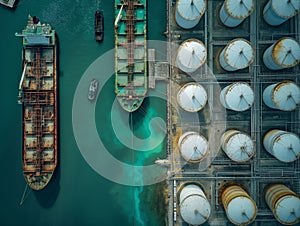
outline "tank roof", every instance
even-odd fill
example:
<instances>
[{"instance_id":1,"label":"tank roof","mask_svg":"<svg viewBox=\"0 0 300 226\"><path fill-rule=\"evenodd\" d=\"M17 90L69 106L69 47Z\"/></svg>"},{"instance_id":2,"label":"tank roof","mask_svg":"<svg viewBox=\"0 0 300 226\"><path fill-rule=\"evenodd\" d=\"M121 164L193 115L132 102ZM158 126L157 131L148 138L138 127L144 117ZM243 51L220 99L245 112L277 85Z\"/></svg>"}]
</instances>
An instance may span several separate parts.
<instances>
[{"instance_id":1,"label":"tank roof","mask_svg":"<svg viewBox=\"0 0 300 226\"><path fill-rule=\"evenodd\" d=\"M241 69L245 68L250 65L253 61L254 57L254 52L253 47L252 47L250 42L244 39L238 38L240 39L235 39L229 42L225 48L224 51L224 56L226 63L227 63L232 67L237 69Z\"/></svg>"},{"instance_id":2,"label":"tank roof","mask_svg":"<svg viewBox=\"0 0 300 226\"><path fill-rule=\"evenodd\" d=\"M279 16L283 18L289 18L297 14L300 9L300 1L298 0L272 0L271 2L271 6L274 12Z\"/></svg>"},{"instance_id":3,"label":"tank roof","mask_svg":"<svg viewBox=\"0 0 300 226\"><path fill-rule=\"evenodd\" d=\"M177 10L180 16L188 20L194 20L200 18L203 14L205 12L206 6L205 0L178 0L177 3Z\"/></svg>"},{"instance_id":4,"label":"tank roof","mask_svg":"<svg viewBox=\"0 0 300 226\"><path fill-rule=\"evenodd\" d=\"M275 207L275 212L277 216L281 223L288 224L293 224L299 222L300 216L300 199L297 197L293 195L288 195L279 199Z\"/></svg>"},{"instance_id":5,"label":"tank roof","mask_svg":"<svg viewBox=\"0 0 300 226\"><path fill-rule=\"evenodd\" d=\"M256 207L252 200L251 200L247 197L240 196L231 200L228 205L227 214L228 218L230 218L231 222L235 223L237 225L245 225L248 223L250 223L252 219L256 216Z\"/></svg>"},{"instance_id":6,"label":"tank roof","mask_svg":"<svg viewBox=\"0 0 300 226\"><path fill-rule=\"evenodd\" d=\"M231 17L239 19L242 19L247 17L253 12L254 8L254 0L225 0L224 5L227 12Z\"/></svg>"},{"instance_id":7,"label":"tank roof","mask_svg":"<svg viewBox=\"0 0 300 226\"><path fill-rule=\"evenodd\" d=\"M182 157L186 160L189 161L200 161L207 155L208 151L208 144L206 139L202 136L196 132L188 132L183 134L180 138L178 143Z\"/></svg>"},{"instance_id":8,"label":"tank roof","mask_svg":"<svg viewBox=\"0 0 300 226\"><path fill-rule=\"evenodd\" d=\"M243 111L249 109L252 105L254 101L254 93L251 87L246 83L241 82L237 82L228 86L222 90L221 95L221 101L224 106L232 110L239 111Z\"/></svg>"},{"instance_id":9,"label":"tank roof","mask_svg":"<svg viewBox=\"0 0 300 226\"><path fill-rule=\"evenodd\" d=\"M273 147L273 151L274 155L277 158L281 161L286 162L290 162L296 159L300 156L300 140L298 136L292 133L283 133L285 134L281 134L278 138L274 140Z\"/></svg>"},{"instance_id":10,"label":"tank roof","mask_svg":"<svg viewBox=\"0 0 300 226\"><path fill-rule=\"evenodd\" d=\"M286 111L295 109L300 103L300 89L298 85L297 86L294 82L286 81L285 81L278 84L274 87L273 95L272 96L272 100L280 110L286 110Z\"/></svg>"},{"instance_id":11,"label":"tank roof","mask_svg":"<svg viewBox=\"0 0 300 226\"><path fill-rule=\"evenodd\" d=\"M185 72L193 72L197 70L206 61L207 53L206 49L203 43L200 41L196 39L188 39L181 44L178 50L177 55L176 62L179 68L180 69Z\"/></svg>"},{"instance_id":12,"label":"tank roof","mask_svg":"<svg viewBox=\"0 0 300 226\"><path fill-rule=\"evenodd\" d=\"M206 221L207 221L210 215L211 209L210 205L199 186L193 185L188 185L182 189L182 191L180 195L180 213L185 222L192 225L198 225L202 224Z\"/></svg>"},{"instance_id":13,"label":"tank roof","mask_svg":"<svg viewBox=\"0 0 300 226\"><path fill-rule=\"evenodd\" d=\"M280 39L275 43L273 47L272 54L273 58L277 64L282 66L283 67L290 67L294 66L299 63L300 59L300 46L298 42L295 39L287 37L285 37Z\"/></svg>"},{"instance_id":14,"label":"tank roof","mask_svg":"<svg viewBox=\"0 0 300 226\"><path fill-rule=\"evenodd\" d=\"M232 160L237 161L245 161L251 158L254 154L254 146L253 142L249 136L245 134L241 133L237 133L230 138L227 143L226 146L227 151L226 152L227 154Z\"/></svg>"},{"instance_id":15,"label":"tank roof","mask_svg":"<svg viewBox=\"0 0 300 226\"><path fill-rule=\"evenodd\" d=\"M180 106L185 110L191 112L196 112L202 109L205 105L207 101L207 93L206 91L200 84L196 83L188 83L183 86L179 91L177 95L177 100Z\"/></svg>"}]
</instances>

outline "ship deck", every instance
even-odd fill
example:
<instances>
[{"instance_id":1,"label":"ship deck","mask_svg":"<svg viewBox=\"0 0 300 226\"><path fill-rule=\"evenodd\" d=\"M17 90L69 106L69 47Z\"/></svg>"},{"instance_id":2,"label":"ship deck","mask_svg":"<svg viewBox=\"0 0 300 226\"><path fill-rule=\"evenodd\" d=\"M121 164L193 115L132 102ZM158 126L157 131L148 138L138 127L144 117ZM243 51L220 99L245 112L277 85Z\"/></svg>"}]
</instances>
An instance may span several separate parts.
<instances>
[{"instance_id":1,"label":"ship deck","mask_svg":"<svg viewBox=\"0 0 300 226\"><path fill-rule=\"evenodd\" d=\"M34 188L38 189L45 186L50 179L57 163L57 138L56 91L56 68L55 61L56 51L55 47L44 47L38 46L36 47L24 47L23 54L25 76L23 82L23 126L24 130L23 153L23 163L24 175L28 183Z\"/></svg>"},{"instance_id":2,"label":"ship deck","mask_svg":"<svg viewBox=\"0 0 300 226\"><path fill-rule=\"evenodd\" d=\"M115 66L116 73L115 74L115 91L123 108L128 109L131 111L138 108L142 102L147 90L147 65L146 60L147 56L146 45L146 1L144 0L138 3L133 1L128 1L124 3L124 7L121 13L121 17L117 27L115 29L115 49L116 53ZM115 15L117 16L122 6L121 1L117 0L115 3L116 8ZM132 104L136 106L132 109Z\"/></svg>"}]
</instances>

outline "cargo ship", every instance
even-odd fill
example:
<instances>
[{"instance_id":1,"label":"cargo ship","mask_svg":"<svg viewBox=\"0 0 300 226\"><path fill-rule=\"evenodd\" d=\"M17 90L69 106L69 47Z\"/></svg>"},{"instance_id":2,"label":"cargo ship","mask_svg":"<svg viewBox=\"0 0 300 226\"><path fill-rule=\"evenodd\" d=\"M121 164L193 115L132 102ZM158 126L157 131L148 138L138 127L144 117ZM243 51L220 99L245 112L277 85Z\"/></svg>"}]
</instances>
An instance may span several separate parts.
<instances>
[{"instance_id":1,"label":"cargo ship","mask_svg":"<svg viewBox=\"0 0 300 226\"><path fill-rule=\"evenodd\" d=\"M16 33L15 35L22 38L23 47L22 55L23 63L22 74L19 86L18 104L22 104L23 126L23 143L22 147L23 173L27 183L33 190L41 190L48 184L53 174L57 164L58 135L57 132L58 128L57 89L57 43L55 31L49 24L42 24L37 17L33 17L29 16L26 28L20 33Z\"/></svg>"},{"instance_id":2,"label":"cargo ship","mask_svg":"<svg viewBox=\"0 0 300 226\"><path fill-rule=\"evenodd\" d=\"M114 25L115 29L115 91L118 101L124 110L132 112L138 109L141 105L147 92L147 43L146 41L147 37L146 33L147 13L146 0L115 0L115 21Z\"/></svg>"},{"instance_id":3,"label":"cargo ship","mask_svg":"<svg viewBox=\"0 0 300 226\"><path fill-rule=\"evenodd\" d=\"M104 31L104 17L102 12L98 10L95 13L95 19L94 23L95 31L95 35L96 41L103 41Z\"/></svg>"}]
</instances>

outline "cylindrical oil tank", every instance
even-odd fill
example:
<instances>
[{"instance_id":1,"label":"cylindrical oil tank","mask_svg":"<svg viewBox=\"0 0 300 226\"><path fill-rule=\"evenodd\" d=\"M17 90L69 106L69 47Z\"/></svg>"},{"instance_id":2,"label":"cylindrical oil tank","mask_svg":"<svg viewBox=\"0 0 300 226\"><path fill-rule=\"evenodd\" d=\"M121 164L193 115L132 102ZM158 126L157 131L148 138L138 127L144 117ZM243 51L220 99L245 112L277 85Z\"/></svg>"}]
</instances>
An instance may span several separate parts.
<instances>
[{"instance_id":1,"label":"cylindrical oil tank","mask_svg":"<svg viewBox=\"0 0 300 226\"><path fill-rule=\"evenodd\" d=\"M295 83L291 81L283 81L278 83L270 85L265 88L263 92L263 100L265 104L269 107L273 109L276 109L284 111L290 111L295 110L300 103L300 87Z\"/></svg>"},{"instance_id":2,"label":"cylindrical oil tank","mask_svg":"<svg viewBox=\"0 0 300 226\"><path fill-rule=\"evenodd\" d=\"M209 148L208 143L205 137L196 132L186 132L179 138L178 145L181 155L186 161L193 162L198 162L202 160L207 156Z\"/></svg>"},{"instance_id":3,"label":"cylindrical oil tank","mask_svg":"<svg viewBox=\"0 0 300 226\"><path fill-rule=\"evenodd\" d=\"M184 187L180 193L179 202L180 200L180 213L182 217L183 220L187 223L191 225L200 225L204 223L208 220L209 217L211 212L211 208L210 204L203 191L198 185L194 184L190 184L185 186Z\"/></svg>"},{"instance_id":4,"label":"cylindrical oil tank","mask_svg":"<svg viewBox=\"0 0 300 226\"><path fill-rule=\"evenodd\" d=\"M185 29L190 29L196 26L199 22L206 9L206 0L177 0L175 12L175 19L177 24L181 27Z\"/></svg>"},{"instance_id":5,"label":"cylindrical oil tank","mask_svg":"<svg viewBox=\"0 0 300 226\"><path fill-rule=\"evenodd\" d=\"M263 144L266 150L272 155L279 160L283 162L292 162L298 159L300 155L300 141L299 137L295 134L293 133L275 129L268 131L265 135L263 140Z\"/></svg>"},{"instance_id":6,"label":"cylindrical oil tank","mask_svg":"<svg viewBox=\"0 0 300 226\"><path fill-rule=\"evenodd\" d=\"M222 90L220 94L220 101L223 106L228 109L236 111L244 111L249 109L252 105L254 101L254 93L252 88L247 83L241 82L237 82L229 85L222 89Z\"/></svg>"},{"instance_id":7,"label":"cylindrical oil tank","mask_svg":"<svg viewBox=\"0 0 300 226\"><path fill-rule=\"evenodd\" d=\"M295 39L287 37L283 37L277 41L272 45L266 49L263 55L263 61L266 67L270 69L271 70L278 70L292 67L298 64L300 60L300 45Z\"/></svg>"},{"instance_id":8,"label":"cylindrical oil tank","mask_svg":"<svg viewBox=\"0 0 300 226\"><path fill-rule=\"evenodd\" d=\"M232 185L225 188L225 189L222 193L221 197L222 199L222 203L224 207L226 214L228 218L233 224L238 225L247 225L254 221L256 217L257 213L257 207L254 201L244 189L237 185Z\"/></svg>"},{"instance_id":9,"label":"cylindrical oil tank","mask_svg":"<svg viewBox=\"0 0 300 226\"><path fill-rule=\"evenodd\" d=\"M272 211L275 217L281 224L286 225L294 225L300 222L300 199L298 195L297 195L287 187L285 185L279 184L275 184L270 186L266 189L265 198L267 204Z\"/></svg>"},{"instance_id":10,"label":"cylindrical oil tank","mask_svg":"<svg viewBox=\"0 0 300 226\"><path fill-rule=\"evenodd\" d=\"M251 44L248 40L240 38L230 41L225 47L220 54L219 58L220 64L222 68L228 71L234 71L248 67L253 61L254 57L254 50Z\"/></svg>"},{"instance_id":11,"label":"cylindrical oil tank","mask_svg":"<svg viewBox=\"0 0 300 226\"><path fill-rule=\"evenodd\" d=\"M289 19L290 18L294 16L299 12L300 8L300 1L298 0L270 0L266 5L263 12L263 16L265 21L269 24L273 26L277 26L283 23Z\"/></svg>"},{"instance_id":12,"label":"cylindrical oil tank","mask_svg":"<svg viewBox=\"0 0 300 226\"><path fill-rule=\"evenodd\" d=\"M206 61L207 57L207 53L205 45L200 41L196 39L188 39L182 43L178 49L176 58L176 62L179 69L187 73L191 73L194 72L203 65Z\"/></svg>"},{"instance_id":13,"label":"cylindrical oil tank","mask_svg":"<svg viewBox=\"0 0 300 226\"><path fill-rule=\"evenodd\" d=\"M254 145L252 140L249 135L246 134L238 130L230 129L223 134L221 138L221 146L223 150L230 159L237 162L244 162L249 160L254 154Z\"/></svg>"},{"instance_id":14,"label":"cylindrical oil tank","mask_svg":"<svg viewBox=\"0 0 300 226\"><path fill-rule=\"evenodd\" d=\"M186 111L191 112L195 112L199 111L204 108L207 102L207 93L205 89L198 83L192 82L193 83L188 83L186 84L182 87L181 88L177 94L177 101L180 107Z\"/></svg>"},{"instance_id":15,"label":"cylindrical oil tank","mask_svg":"<svg viewBox=\"0 0 300 226\"><path fill-rule=\"evenodd\" d=\"M220 19L225 26L230 27L235 27L242 23L253 11L254 9L254 0L225 0L220 10L219 15Z\"/></svg>"}]
</instances>

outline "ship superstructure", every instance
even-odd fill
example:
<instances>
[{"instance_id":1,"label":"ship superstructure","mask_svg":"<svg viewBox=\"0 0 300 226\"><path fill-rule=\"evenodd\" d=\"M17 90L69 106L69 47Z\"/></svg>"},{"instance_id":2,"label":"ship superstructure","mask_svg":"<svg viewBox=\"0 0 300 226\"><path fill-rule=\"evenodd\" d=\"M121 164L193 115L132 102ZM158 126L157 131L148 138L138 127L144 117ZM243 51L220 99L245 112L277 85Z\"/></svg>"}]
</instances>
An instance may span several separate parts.
<instances>
[{"instance_id":1,"label":"ship superstructure","mask_svg":"<svg viewBox=\"0 0 300 226\"><path fill-rule=\"evenodd\" d=\"M132 112L138 109L142 103L147 91L147 65L146 58L147 60L146 49L146 0L126 0L128 1L115 0L115 14L116 18L115 23L115 91L120 104L127 112Z\"/></svg>"},{"instance_id":2,"label":"ship superstructure","mask_svg":"<svg viewBox=\"0 0 300 226\"><path fill-rule=\"evenodd\" d=\"M58 147L57 138L57 129L58 125L57 118L57 68L56 61L57 49L55 32L49 24L43 24L35 17L29 16L26 28L20 33L16 33L16 36L22 37L23 43L23 71L19 87L19 92L18 103L22 104L23 122L23 149L22 153L23 163L23 171L25 179L29 186L35 190L39 190L45 187L51 179L57 164L57 151Z\"/></svg>"}]
</instances>

